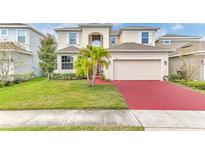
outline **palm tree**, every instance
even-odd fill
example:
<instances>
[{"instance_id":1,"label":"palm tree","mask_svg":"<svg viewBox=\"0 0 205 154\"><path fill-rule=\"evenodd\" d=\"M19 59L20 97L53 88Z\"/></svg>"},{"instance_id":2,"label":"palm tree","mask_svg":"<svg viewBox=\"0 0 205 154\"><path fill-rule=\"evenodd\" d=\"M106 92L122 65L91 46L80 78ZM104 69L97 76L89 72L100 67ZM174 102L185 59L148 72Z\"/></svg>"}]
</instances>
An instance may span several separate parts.
<instances>
[{"instance_id":1,"label":"palm tree","mask_svg":"<svg viewBox=\"0 0 205 154\"><path fill-rule=\"evenodd\" d=\"M78 67L76 64L76 68L77 72L83 72L86 76L89 83L94 86L95 84L96 77L97 71L97 66L100 65L100 66L108 68L109 65L108 60L110 56L110 52L107 50L101 47L97 47L89 46L89 44L86 48L82 49L78 58L80 58L77 60L79 64ZM91 73L92 71L92 75ZM91 79L91 83L90 81Z\"/></svg>"},{"instance_id":2,"label":"palm tree","mask_svg":"<svg viewBox=\"0 0 205 154\"><path fill-rule=\"evenodd\" d=\"M83 57L82 55L79 55L78 58L75 63L74 66L76 70L76 73L78 77L86 77L87 79L88 84L91 85L90 76L91 68L91 64L87 57Z\"/></svg>"}]
</instances>

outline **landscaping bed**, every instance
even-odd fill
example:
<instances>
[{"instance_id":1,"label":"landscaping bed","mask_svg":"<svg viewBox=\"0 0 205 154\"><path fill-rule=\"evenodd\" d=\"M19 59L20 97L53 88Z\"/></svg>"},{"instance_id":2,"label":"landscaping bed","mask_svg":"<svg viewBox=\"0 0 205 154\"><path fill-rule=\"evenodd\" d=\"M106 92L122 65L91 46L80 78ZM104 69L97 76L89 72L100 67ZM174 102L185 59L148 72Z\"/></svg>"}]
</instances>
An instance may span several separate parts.
<instances>
[{"instance_id":1,"label":"landscaping bed","mask_svg":"<svg viewBox=\"0 0 205 154\"><path fill-rule=\"evenodd\" d=\"M173 82L181 84L187 86L191 88L202 90L205 90L205 82L201 81L196 81L190 80L192 81L182 80L174 80Z\"/></svg>"},{"instance_id":2,"label":"landscaping bed","mask_svg":"<svg viewBox=\"0 0 205 154\"><path fill-rule=\"evenodd\" d=\"M36 78L32 80L13 86L0 88L0 110L17 110L40 109L128 109L128 108L122 97L119 93L114 85L97 85L93 87L89 87L85 80L54 80L48 81L44 78Z\"/></svg>"}]
</instances>

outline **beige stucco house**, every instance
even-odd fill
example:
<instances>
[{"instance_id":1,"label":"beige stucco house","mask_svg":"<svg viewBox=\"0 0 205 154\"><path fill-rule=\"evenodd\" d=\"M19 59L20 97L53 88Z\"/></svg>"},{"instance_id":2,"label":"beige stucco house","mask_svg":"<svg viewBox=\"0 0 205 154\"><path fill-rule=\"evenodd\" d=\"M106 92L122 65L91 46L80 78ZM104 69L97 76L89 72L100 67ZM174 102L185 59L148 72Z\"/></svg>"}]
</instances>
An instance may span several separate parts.
<instances>
[{"instance_id":1,"label":"beige stucco house","mask_svg":"<svg viewBox=\"0 0 205 154\"><path fill-rule=\"evenodd\" d=\"M173 50L155 46L155 33L160 28L148 27L127 27L117 30L112 30L112 24L79 24L78 27L59 28L55 30L57 34L58 45L57 58L57 68L55 72L62 73L75 72L73 65L73 63L77 58L80 48L86 47L88 44L96 46L101 46L107 49L111 52L111 57L109 60L110 65L108 69L103 68L99 68L98 72L103 72L106 78L112 80L163 80L168 74L168 53Z\"/></svg>"},{"instance_id":2,"label":"beige stucco house","mask_svg":"<svg viewBox=\"0 0 205 154\"><path fill-rule=\"evenodd\" d=\"M175 73L180 70L180 68L182 64L182 62L184 62L190 66L190 69L195 70L195 72L193 78L195 80L199 80L204 81L205 79L205 42L201 41L200 42L200 37L194 36L176 35L168 34L166 35L161 37L156 41L156 45L160 47L172 49L176 50L174 51L169 53L169 74Z\"/></svg>"},{"instance_id":3,"label":"beige stucco house","mask_svg":"<svg viewBox=\"0 0 205 154\"><path fill-rule=\"evenodd\" d=\"M3 23L1 24L0 25L0 52L5 52L5 51L9 54L10 54L13 59L13 63L11 66L10 70L11 70L10 74L15 74L34 73L36 77L37 76L41 76L42 74L41 68L40 68L39 64L39 60L38 53L40 44L40 40L44 38L45 37L42 33L30 26L26 24L16 23Z\"/></svg>"}]
</instances>

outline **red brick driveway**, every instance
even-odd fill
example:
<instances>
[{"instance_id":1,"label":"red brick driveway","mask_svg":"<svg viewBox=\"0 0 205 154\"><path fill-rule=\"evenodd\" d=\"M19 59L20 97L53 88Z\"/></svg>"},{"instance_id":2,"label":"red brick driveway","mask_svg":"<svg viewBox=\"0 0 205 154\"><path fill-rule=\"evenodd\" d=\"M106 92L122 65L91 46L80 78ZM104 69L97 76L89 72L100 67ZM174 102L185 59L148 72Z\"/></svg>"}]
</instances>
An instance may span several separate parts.
<instances>
[{"instance_id":1,"label":"red brick driveway","mask_svg":"<svg viewBox=\"0 0 205 154\"><path fill-rule=\"evenodd\" d=\"M205 95L177 86L173 85L172 84L160 81L114 81L114 83L127 103L130 109L151 110L205 110Z\"/></svg>"}]
</instances>

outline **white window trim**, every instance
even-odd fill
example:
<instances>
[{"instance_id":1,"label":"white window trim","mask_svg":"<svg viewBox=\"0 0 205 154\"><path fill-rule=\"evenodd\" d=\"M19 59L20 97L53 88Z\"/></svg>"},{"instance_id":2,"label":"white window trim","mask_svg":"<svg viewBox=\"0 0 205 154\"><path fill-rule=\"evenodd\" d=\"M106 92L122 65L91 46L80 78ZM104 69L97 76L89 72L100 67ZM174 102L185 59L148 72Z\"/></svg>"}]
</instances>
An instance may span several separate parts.
<instances>
[{"instance_id":1,"label":"white window trim","mask_svg":"<svg viewBox=\"0 0 205 154\"><path fill-rule=\"evenodd\" d=\"M73 56L69 55L61 55L60 58L61 66L61 70L73 70L74 68L74 66L73 67L72 69L63 69L62 66L63 63L72 63L74 65L74 58ZM67 56L72 58L73 60L72 62L62 62L62 58L63 56Z\"/></svg>"},{"instance_id":2,"label":"white window trim","mask_svg":"<svg viewBox=\"0 0 205 154\"><path fill-rule=\"evenodd\" d=\"M113 36L111 36L111 38L110 43L113 44L117 44L117 37ZM112 38L116 39L115 40L115 43L112 43Z\"/></svg>"},{"instance_id":3,"label":"white window trim","mask_svg":"<svg viewBox=\"0 0 205 154\"><path fill-rule=\"evenodd\" d=\"M18 31L20 30L24 30L25 32L25 42L22 44L26 44L27 40L27 31L24 29L16 29L16 42L21 43L23 42L18 42Z\"/></svg>"},{"instance_id":4,"label":"white window trim","mask_svg":"<svg viewBox=\"0 0 205 154\"><path fill-rule=\"evenodd\" d=\"M166 46L171 45L171 40L162 40L162 44L164 45L168 45ZM165 43L165 41L168 41L170 43Z\"/></svg>"},{"instance_id":5,"label":"white window trim","mask_svg":"<svg viewBox=\"0 0 205 154\"><path fill-rule=\"evenodd\" d=\"M8 29L2 28L1 27L0 31L5 30L6 30L6 35L2 35L1 31L0 33L0 36L8 36Z\"/></svg>"},{"instance_id":6,"label":"white window trim","mask_svg":"<svg viewBox=\"0 0 205 154\"><path fill-rule=\"evenodd\" d=\"M149 43L150 39L149 41L150 33L147 31L142 31L141 34L141 44L149 44ZM147 43L143 43L142 40L143 38L142 33L148 33L148 37L146 38L148 38L148 42Z\"/></svg>"}]
</instances>

